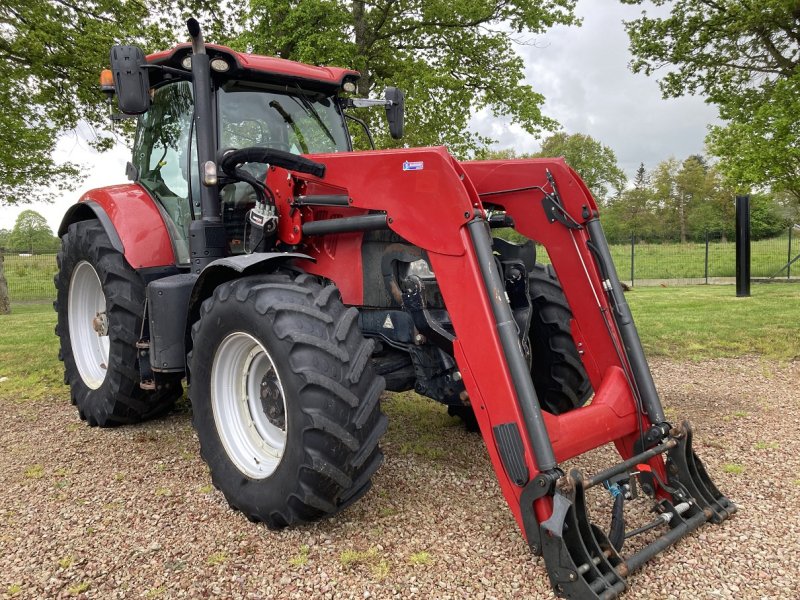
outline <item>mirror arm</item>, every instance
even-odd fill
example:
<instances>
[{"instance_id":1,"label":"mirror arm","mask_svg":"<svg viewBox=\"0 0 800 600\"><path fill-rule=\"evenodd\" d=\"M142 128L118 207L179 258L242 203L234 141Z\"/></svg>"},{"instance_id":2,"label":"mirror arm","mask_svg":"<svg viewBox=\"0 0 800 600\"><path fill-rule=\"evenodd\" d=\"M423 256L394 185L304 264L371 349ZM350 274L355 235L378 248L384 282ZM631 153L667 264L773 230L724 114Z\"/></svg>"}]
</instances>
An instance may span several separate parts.
<instances>
[{"instance_id":1,"label":"mirror arm","mask_svg":"<svg viewBox=\"0 0 800 600\"><path fill-rule=\"evenodd\" d=\"M169 74L174 75L182 79L191 80L192 76L191 71L180 69L163 65L148 64L144 64L141 68L151 69L161 71Z\"/></svg>"}]
</instances>

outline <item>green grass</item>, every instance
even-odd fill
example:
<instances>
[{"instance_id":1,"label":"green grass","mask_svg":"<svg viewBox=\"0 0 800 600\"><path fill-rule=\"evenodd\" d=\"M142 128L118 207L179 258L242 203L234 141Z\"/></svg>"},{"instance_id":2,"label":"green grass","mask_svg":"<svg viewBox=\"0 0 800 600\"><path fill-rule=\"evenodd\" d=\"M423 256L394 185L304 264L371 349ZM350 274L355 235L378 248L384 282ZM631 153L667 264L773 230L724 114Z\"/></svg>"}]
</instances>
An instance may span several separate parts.
<instances>
[{"instance_id":1,"label":"green grass","mask_svg":"<svg viewBox=\"0 0 800 600\"><path fill-rule=\"evenodd\" d=\"M66 389L63 385L63 373L62 366L58 359L58 341L54 333L56 315L51 305L16 305L12 307L12 314L0 316L0 379L8 378L0 382L0 396L17 398L21 400L38 398L57 393L66 393Z\"/></svg>"},{"instance_id":2,"label":"green grass","mask_svg":"<svg viewBox=\"0 0 800 600\"><path fill-rule=\"evenodd\" d=\"M790 360L800 356L800 284L776 284L752 285L750 298L736 298L734 286L700 286L636 288L626 294L647 354L651 356L665 356L679 360L760 355L773 359Z\"/></svg>"},{"instance_id":3,"label":"green grass","mask_svg":"<svg viewBox=\"0 0 800 600\"><path fill-rule=\"evenodd\" d=\"M752 297L736 298L734 286L700 286L636 288L626 294L648 356L664 356L679 360L696 360L708 358L761 355L771 359L788 360L800 357L800 285L782 283L752 285ZM49 304L14 305L12 315L0 315L0 397L22 400L68 394L63 382L63 368L58 359L58 341L53 332L56 316ZM398 402L389 407L396 419L420 430L419 439L404 436L397 440L403 453L419 455L434 460L449 456L448 449L437 443L439 429L460 425L458 420L441 413L439 406L410 394L415 400L409 403Z\"/></svg>"},{"instance_id":4,"label":"green grass","mask_svg":"<svg viewBox=\"0 0 800 600\"><path fill-rule=\"evenodd\" d=\"M54 299L56 293L53 278L57 271L56 254L51 254L30 256L4 255L4 270L9 289L9 296L13 302L22 302L40 300Z\"/></svg>"},{"instance_id":5,"label":"green grass","mask_svg":"<svg viewBox=\"0 0 800 600\"><path fill-rule=\"evenodd\" d=\"M637 243L635 247L634 269L634 280L703 278L705 274L705 244L692 242L684 244L676 243ZM28 256L14 255L5 255L5 274L8 282L10 297L13 303L46 300L52 300L55 296L53 277L57 270L55 254ZM784 234L774 238L755 241L751 243L751 276L756 277L769 277L787 262L788 236ZM725 243L712 241L709 245L709 277L735 277L735 243L730 241ZM629 243L611 244L611 252L621 279L629 282L631 267L631 249ZM493 234L518 242L525 239L512 229L496 229ZM549 262L546 253L540 245L538 255L540 261ZM800 250L800 242L794 241L793 256ZM794 273L800 275L800 268L796 262Z\"/></svg>"},{"instance_id":6,"label":"green grass","mask_svg":"<svg viewBox=\"0 0 800 600\"><path fill-rule=\"evenodd\" d=\"M422 552L417 552L410 555L408 560L409 564L416 566L423 566L428 565L432 563L432 559L429 553L425 551L420 551Z\"/></svg>"},{"instance_id":7,"label":"green grass","mask_svg":"<svg viewBox=\"0 0 800 600\"><path fill-rule=\"evenodd\" d=\"M744 466L736 463L729 463L722 466L725 473L737 475L742 474L745 470Z\"/></svg>"}]
</instances>

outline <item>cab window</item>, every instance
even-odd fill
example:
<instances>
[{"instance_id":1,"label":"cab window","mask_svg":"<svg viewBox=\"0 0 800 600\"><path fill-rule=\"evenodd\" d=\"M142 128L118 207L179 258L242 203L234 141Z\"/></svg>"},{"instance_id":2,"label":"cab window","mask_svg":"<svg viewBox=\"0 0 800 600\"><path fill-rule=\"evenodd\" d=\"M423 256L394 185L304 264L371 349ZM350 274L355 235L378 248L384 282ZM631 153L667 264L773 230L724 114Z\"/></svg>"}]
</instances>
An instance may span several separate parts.
<instances>
[{"instance_id":1,"label":"cab window","mask_svg":"<svg viewBox=\"0 0 800 600\"><path fill-rule=\"evenodd\" d=\"M193 212L189 200L190 192L195 196L199 190L199 175L193 171L192 155L197 153L194 144L190 150L189 137L192 131L193 100L190 82L177 82L155 89L151 107L140 119L134 144L133 163L139 174L138 182L149 191L165 210L169 217L168 224L179 263L189 263L188 242L188 231Z\"/></svg>"}]
</instances>

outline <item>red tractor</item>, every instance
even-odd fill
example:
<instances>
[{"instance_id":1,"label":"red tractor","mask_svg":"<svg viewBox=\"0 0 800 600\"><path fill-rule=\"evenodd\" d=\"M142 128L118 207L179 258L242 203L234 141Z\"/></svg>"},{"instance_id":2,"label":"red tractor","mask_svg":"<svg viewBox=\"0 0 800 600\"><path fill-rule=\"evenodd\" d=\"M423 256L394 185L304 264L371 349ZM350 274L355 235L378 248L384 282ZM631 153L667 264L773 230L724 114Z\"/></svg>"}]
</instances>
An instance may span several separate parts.
<instances>
[{"instance_id":1,"label":"red tractor","mask_svg":"<svg viewBox=\"0 0 800 600\"><path fill-rule=\"evenodd\" d=\"M140 115L128 176L133 183L89 191L68 211L61 226L56 310L65 378L82 419L105 428L162 415L180 395L186 378L202 454L214 482L234 508L274 529L333 516L365 493L383 458L378 444L388 425L379 403L383 390L417 390L479 427L504 495L533 553L542 554L555 592L569 598L612 598L626 589L628 575L666 547L707 522L720 523L737 510L714 486L692 448L692 428L667 422L603 234L596 203L580 178L560 159L458 162L443 147L353 152L346 110L352 106L384 105L393 137L402 136L404 97L391 87L383 100L351 99L359 73L342 68L320 68L204 44L197 21L188 21L192 43L146 57L137 47L115 46L111 53L112 77L104 80L125 115ZM629 557L620 554L626 536L622 506L636 488L651 498L657 517L647 528L666 531ZM613 441L623 461L589 477L560 469L559 463ZM589 522L584 491L602 483L616 495L610 534ZM497 228L512 228L530 241L516 245L491 234ZM545 247L553 266L538 264L532 239Z\"/></svg>"}]
</instances>

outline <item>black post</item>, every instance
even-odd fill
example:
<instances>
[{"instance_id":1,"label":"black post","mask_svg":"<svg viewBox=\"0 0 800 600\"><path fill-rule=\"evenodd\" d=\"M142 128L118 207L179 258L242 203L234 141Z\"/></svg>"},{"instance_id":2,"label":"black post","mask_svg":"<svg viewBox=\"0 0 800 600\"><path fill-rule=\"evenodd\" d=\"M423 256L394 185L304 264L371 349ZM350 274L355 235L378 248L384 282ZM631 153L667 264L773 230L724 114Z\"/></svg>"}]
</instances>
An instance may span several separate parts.
<instances>
[{"instance_id":1,"label":"black post","mask_svg":"<svg viewBox=\"0 0 800 600\"><path fill-rule=\"evenodd\" d=\"M743 195L741 196L736 196L736 293L737 297L750 297L750 195Z\"/></svg>"},{"instance_id":2,"label":"black post","mask_svg":"<svg viewBox=\"0 0 800 600\"><path fill-rule=\"evenodd\" d=\"M630 269L631 281L631 287L635 286L634 285L634 269L635 247L635 233L632 233L631 238L631 265Z\"/></svg>"},{"instance_id":3,"label":"black post","mask_svg":"<svg viewBox=\"0 0 800 600\"><path fill-rule=\"evenodd\" d=\"M790 279L791 270L792 254L792 238L793 226L789 226L788 238L787 269L787 280Z\"/></svg>"},{"instance_id":4,"label":"black post","mask_svg":"<svg viewBox=\"0 0 800 600\"><path fill-rule=\"evenodd\" d=\"M705 283L706 285L710 282L708 281L709 275L709 233L707 229L705 232L705 258L704 271Z\"/></svg>"}]
</instances>

